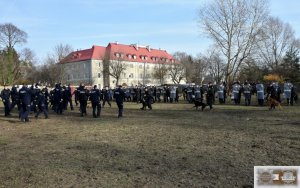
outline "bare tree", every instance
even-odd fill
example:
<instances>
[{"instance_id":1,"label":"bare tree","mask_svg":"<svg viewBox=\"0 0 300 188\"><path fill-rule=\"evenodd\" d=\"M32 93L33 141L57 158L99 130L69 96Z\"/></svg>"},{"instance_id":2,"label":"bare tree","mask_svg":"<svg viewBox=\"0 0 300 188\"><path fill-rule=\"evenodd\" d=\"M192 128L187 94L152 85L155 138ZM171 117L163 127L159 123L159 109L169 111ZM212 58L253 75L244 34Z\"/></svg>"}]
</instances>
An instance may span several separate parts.
<instances>
[{"instance_id":1,"label":"bare tree","mask_svg":"<svg viewBox=\"0 0 300 188\"><path fill-rule=\"evenodd\" d=\"M188 53L182 52L175 52L173 55L177 61L179 61L184 67L184 69L183 74L184 72L183 79L187 80L185 81L187 82L192 82L193 68L193 60L192 56L187 54Z\"/></svg>"},{"instance_id":2,"label":"bare tree","mask_svg":"<svg viewBox=\"0 0 300 188\"><path fill-rule=\"evenodd\" d=\"M116 79L116 86L120 85L119 84L119 81L122 73L124 73L124 72L127 68L127 64L122 61L124 60L120 57L116 60L110 60L109 65L109 70L110 68L109 74Z\"/></svg>"},{"instance_id":3,"label":"bare tree","mask_svg":"<svg viewBox=\"0 0 300 188\"><path fill-rule=\"evenodd\" d=\"M219 48L221 52L226 58L225 77L227 83L231 83L236 76L242 63L249 55L257 39L257 35L262 28L265 20L268 14L267 0L213 0L212 2L201 7L199 11L199 20L200 26L204 31L216 44Z\"/></svg>"},{"instance_id":4,"label":"bare tree","mask_svg":"<svg viewBox=\"0 0 300 188\"><path fill-rule=\"evenodd\" d=\"M225 65L225 64L220 55L218 52L216 52L215 48L212 48L213 50L206 52L207 56L204 57L204 59L207 63L208 67L208 73L213 81L216 83L220 83L221 81L224 77L225 69L224 71Z\"/></svg>"},{"instance_id":5,"label":"bare tree","mask_svg":"<svg viewBox=\"0 0 300 188\"><path fill-rule=\"evenodd\" d=\"M0 45L2 45L9 49L14 48L15 45L18 44L22 44L27 42L27 33L21 30L17 27L14 25L10 23L0 24Z\"/></svg>"},{"instance_id":6,"label":"bare tree","mask_svg":"<svg viewBox=\"0 0 300 188\"><path fill-rule=\"evenodd\" d=\"M269 17L264 27L261 31L259 36L260 38L259 42L257 46L259 57L261 59L262 59L264 64L265 64L273 70L277 68L281 61L282 61L283 57L288 49L291 48L295 38L294 35L294 31L293 31L291 26L288 24L283 23L279 18Z\"/></svg>"},{"instance_id":7,"label":"bare tree","mask_svg":"<svg viewBox=\"0 0 300 188\"><path fill-rule=\"evenodd\" d=\"M51 73L52 80L51 83L54 82L54 83L63 82L66 80L65 76L66 76L65 72L65 68L64 64L59 63L73 51L73 48L68 44L59 44L55 46L52 53L49 53L46 59L45 64L47 64Z\"/></svg>"},{"instance_id":8,"label":"bare tree","mask_svg":"<svg viewBox=\"0 0 300 188\"><path fill-rule=\"evenodd\" d=\"M197 58L194 58L193 65L193 77L192 81L197 84L202 84L202 83L207 75L208 73L208 67L209 69L208 62L200 55L199 54Z\"/></svg>"},{"instance_id":9,"label":"bare tree","mask_svg":"<svg viewBox=\"0 0 300 188\"><path fill-rule=\"evenodd\" d=\"M165 80L165 78L167 75L169 71L169 68L162 62L158 62L158 64L154 67L153 76L156 79L158 79L161 85L164 84Z\"/></svg>"},{"instance_id":10,"label":"bare tree","mask_svg":"<svg viewBox=\"0 0 300 188\"><path fill-rule=\"evenodd\" d=\"M171 65L170 66L169 70L171 78L174 84L178 84L184 79L185 73L185 69L184 65L179 62L176 62Z\"/></svg>"}]
</instances>

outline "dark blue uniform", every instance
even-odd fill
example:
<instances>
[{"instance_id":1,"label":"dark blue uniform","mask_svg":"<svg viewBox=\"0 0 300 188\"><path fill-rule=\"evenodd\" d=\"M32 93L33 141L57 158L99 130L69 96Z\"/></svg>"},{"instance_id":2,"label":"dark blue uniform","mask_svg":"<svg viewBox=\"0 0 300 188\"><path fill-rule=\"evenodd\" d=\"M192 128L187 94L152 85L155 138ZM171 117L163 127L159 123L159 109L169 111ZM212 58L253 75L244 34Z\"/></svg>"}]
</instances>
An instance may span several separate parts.
<instances>
[{"instance_id":1,"label":"dark blue uniform","mask_svg":"<svg viewBox=\"0 0 300 188\"><path fill-rule=\"evenodd\" d=\"M46 107L46 103L45 90L43 91L45 92L39 92L37 95L37 100L38 110L35 116L37 119L39 115L42 111L44 113L46 120L48 117L48 112Z\"/></svg>"},{"instance_id":2,"label":"dark blue uniform","mask_svg":"<svg viewBox=\"0 0 300 188\"><path fill-rule=\"evenodd\" d=\"M152 103L154 102L154 98L153 97L150 93L148 89L146 92L145 90L145 95L144 95L142 100L141 101L143 105L144 106L140 109L142 110L146 110L147 105L149 109L152 110Z\"/></svg>"},{"instance_id":3,"label":"dark blue uniform","mask_svg":"<svg viewBox=\"0 0 300 188\"><path fill-rule=\"evenodd\" d=\"M28 116L30 111L31 97L31 90L25 86L24 86L19 90L20 102L21 107L20 110L20 115L21 121L29 121L29 120Z\"/></svg>"},{"instance_id":4,"label":"dark blue uniform","mask_svg":"<svg viewBox=\"0 0 300 188\"><path fill-rule=\"evenodd\" d=\"M58 114L62 114L63 110L63 106L62 102L63 96L62 90L59 84L57 84L53 92L53 105L54 111Z\"/></svg>"},{"instance_id":5,"label":"dark blue uniform","mask_svg":"<svg viewBox=\"0 0 300 188\"><path fill-rule=\"evenodd\" d=\"M4 89L3 91L2 89L1 96L4 106L5 110L5 116L9 116L10 114L11 104L10 100L10 96L11 94L9 89L5 88Z\"/></svg>"},{"instance_id":6,"label":"dark blue uniform","mask_svg":"<svg viewBox=\"0 0 300 188\"><path fill-rule=\"evenodd\" d=\"M100 117L101 110L101 106L100 101L101 94L100 90L94 87L95 88L90 91L90 100L92 104L93 112L93 117L95 118Z\"/></svg>"},{"instance_id":7,"label":"dark blue uniform","mask_svg":"<svg viewBox=\"0 0 300 188\"><path fill-rule=\"evenodd\" d=\"M74 110L72 100L72 96L71 87L69 86L67 86L65 90L66 95L67 99L66 108L67 108L69 102L70 104L71 111L72 110Z\"/></svg>"},{"instance_id":8,"label":"dark blue uniform","mask_svg":"<svg viewBox=\"0 0 300 188\"><path fill-rule=\"evenodd\" d=\"M114 92L114 97L116 101L119 111L118 114L118 118L123 117L123 102L125 95L124 91L120 88L122 87L117 88Z\"/></svg>"},{"instance_id":9,"label":"dark blue uniform","mask_svg":"<svg viewBox=\"0 0 300 188\"><path fill-rule=\"evenodd\" d=\"M88 90L83 87L85 86L80 86L77 91L78 93L78 97L80 105L80 108L81 116L83 116L83 114L87 115L86 106L87 108L87 103L89 95Z\"/></svg>"},{"instance_id":10,"label":"dark blue uniform","mask_svg":"<svg viewBox=\"0 0 300 188\"><path fill-rule=\"evenodd\" d=\"M104 108L106 101L108 103L111 108L110 98L111 100L110 94L108 89L104 89L102 90L103 98L103 105L102 105Z\"/></svg>"},{"instance_id":11,"label":"dark blue uniform","mask_svg":"<svg viewBox=\"0 0 300 188\"><path fill-rule=\"evenodd\" d=\"M18 110L20 110L20 103L19 94L16 87L14 86L13 85L11 92L11 96L12 102L11 107L10 111L11 110L17 105Z\"/></svg>"},{"instance_id":12,"label":"dark blue uniform","mask_svg":"<svg viewBox=\"0 0 300 188\"><path fill-rule=\"evenodd\" d=\"M212 85L209 85L207 89L207 90L206 98L207 104L210 108L210 109L214 108L212 107L214 96L214 90Z\"/></svg>"}]
</instances>

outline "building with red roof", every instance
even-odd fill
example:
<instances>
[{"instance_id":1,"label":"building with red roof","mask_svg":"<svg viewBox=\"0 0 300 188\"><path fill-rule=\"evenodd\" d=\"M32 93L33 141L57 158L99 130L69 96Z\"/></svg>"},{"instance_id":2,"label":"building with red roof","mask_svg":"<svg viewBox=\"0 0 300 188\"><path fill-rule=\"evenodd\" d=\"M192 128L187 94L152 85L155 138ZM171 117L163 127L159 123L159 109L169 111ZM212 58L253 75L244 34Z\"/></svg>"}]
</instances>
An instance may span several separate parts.
<instances>
[{"instance_id":1,"label":"building with red roof","mask_svg":"<svg viewBox=\"0 0 300 188\"><path fill-rule=\"evenodd\" d=\"M134 86L137 85L160 85L162 81L161 79L155 79L154 74L161 66L168 67L177 62L167 51L160 49L154 49L147 46L142 46L137 44L127 45L121 44L117 43L109 43L107 47L99 46L94 45L92 48L83 50L78 50L71 53L59 63L64 66L66 82L73 84L85 83L91 85L98 85L100 89L105 86L114 86L118 83L120 85ZM169 74L166 74L163 79L163 84L169 84L173 83Z\"/></svg>"}]
</instances>

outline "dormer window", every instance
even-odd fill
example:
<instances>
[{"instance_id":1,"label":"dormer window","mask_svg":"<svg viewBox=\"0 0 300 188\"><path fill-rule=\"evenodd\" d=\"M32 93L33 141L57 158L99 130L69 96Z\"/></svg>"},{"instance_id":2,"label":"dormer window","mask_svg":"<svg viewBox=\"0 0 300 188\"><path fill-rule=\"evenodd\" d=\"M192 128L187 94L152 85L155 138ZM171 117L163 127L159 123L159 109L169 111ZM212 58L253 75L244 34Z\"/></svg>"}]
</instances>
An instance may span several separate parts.
<instances>
[{"instance_id":1,"label":"dormer window","mask_svg":"<svg viewBox=\"0 0 300 188\"><path fill-rule=\"evenodd\" d=\"M133 59L136 59L137 58L136 55L133 55Z\"/></svg>"},{"instance_id":2,"label":"dormer window","mask_svg":"<svg viewBox=\"0 0 300 188\"><path fill-rule=\"evenodd\" d=\"M144 56L145 60L148 60L148 57L146 56Z\"/></svg>"},{"instance_id":3,"label":"dormer window","mask_svg":"<svg viewBox=\"0 0 300 188\"><path fill-rule=\"evenodd\" d=\"M131 59L132 59L132 55L128 54L128 58Z\"/></svg>"},{"instance_id":4,"label":"dormer window","mask_svg":"<svg viewBox=\"0 0 300 188\"><path fill-rule=\"evenodd\" d=\"M120 54L119 53L115 53L115 55L118 59L120 56Z\"/></svg>"}]
</instances>

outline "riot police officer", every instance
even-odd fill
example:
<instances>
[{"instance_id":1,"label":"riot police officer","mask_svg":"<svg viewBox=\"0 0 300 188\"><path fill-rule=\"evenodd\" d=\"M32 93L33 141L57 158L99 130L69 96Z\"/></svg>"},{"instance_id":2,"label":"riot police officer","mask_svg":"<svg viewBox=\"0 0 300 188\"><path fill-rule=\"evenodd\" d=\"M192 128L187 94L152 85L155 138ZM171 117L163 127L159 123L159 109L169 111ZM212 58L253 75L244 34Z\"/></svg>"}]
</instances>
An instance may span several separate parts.
<instances>
[{"instance_id":1,"label":"riot police officer","mask_svg":"<svg viewBox=\"0 0 300 188\"><path fill-rule=\"evenodd\" d=\"M149 90L147 90L146 88L145 93L141 101L142 105L143 105L141 109L142 110L146 110L147 105L149 109L152 110L152 103L154 102L154 98L153 97L150 93Z\"/></svg>"},{"instance_id":2,"label":"riot police officer","mask_svg":"<svg viewBox=\"0 0 300 188\"><path fill-rule=\"evenodd\" d=\"M109 89L110 88L106 87L105 88L104 87L102 91L103 97L103 102L102 107L104 107L106 102L108 103L111 108L110 98L112 98L110 96Z\"/></svg>"},{"instance_id":3,"label":"riot police officer","mask_svg":"<svg viewBox=\"0 0 300 188\"><path fill-rule=\"evenodd\" d=\"M56 84L55 88L53 92L53 99L54 105L53 103L54 111L58 114L62 114L63 112L63 96L62 89L60 84Z\"/></svg>"},{"instance_id":4,"label":"riot police officer","mask_svg":"<svg viewBox=\"0 0 300 188\"><path fill-rule=\"evenodd\" d=\"M287 105L292 105L292 89L293 85L288 81L287 80L284 84L284 95L287 101Z\"/></svg>"},{"instance_id":5,"label":"riot police officer","mask_svg":"<svg viewBox=\"0 0 300 188\"><path fill-rule=\"evenodd\" d=\"M240 102L240 93L241 87L239 83L240 82L235 82L232 89L232 93L235 105L238 105Z\"/></svg>"},{"instance_id":6,"label":"riot police officer","mask_svg":"<svg viewBox=\"0 0 300 188\"><path fill-rule=\"evenodd\" d=\"M5 116L10 116L11 103L10 100L11 93L10 89L7 88L5 84L4 86L4 88L1 92L1 95L2 101L4 105Z\"/></svg>"},{"instance_id":7,"label":"riot police officer","mask_svg":"<svg viewBox=\"0 0 300 188\"><path fill-rule=\"evenodd\" d=\"M29 120L28 116L30 112L31 96L31 91L26 85L22 85L24 86L19 90L20 102L21 107L20 110L20 117L21 121L26 122L30 121Z\"/></svg>"},{"instance_id":8,"label":"riot police officer","mask_svg":"<svg viewBox=\"0 0 300 188\"><path fill-rule=\"evenodd\" d=\"M249 81L245 81L243 88L243 91L245 99L245 106L249 106L251 102L251 92L252 88L250 84L250 83L247 82Z\"/></svg>"},{"instance_id":9,"label":"riot police officer","mask_svg":"<svg viewBox=\"0 0 300 188\"><path fill-rule=\"evenodd\" d=\"M37 119L39 115L42 111L44 114L46 120L48 117L48 111L46 105L46 88L44 88L40 91L38 91L37 96L37 103L38 109L36 114L35 116Z\"/></svg>"},{"instance_id":10,"label":"riot police officer","mask_svg":"<svg viewBox=\"0 0 300 188\"><path fill-rule=\"evenodd\" d=\"M259 82L256 84L256 92L258 103L260 106L263 106L264 102L264 85Z\"/></svg>"},{"instance_id":11,"label":"riot police officer","mask_svg":"<svg viewBox=\"0 0 300 188\"><path fill-rule=\"evenodd\" d=\"M214 90L213 85L209 82L208 84L206 96L207 105L210 107L210 111L213 107L212 106L214 98Z\"/></svg>"},{"instance_id":12,"label":"riot police officer","mask_svg":"<svg viewBox=\"0 0 300 188\"><path fill-rule=\"evenodd\" d=\"M125 95L121 85L119 85L117 89L114 92L114 97L116 101L118 108L119 112L118 110L118 118L124 117L123 116L123 103L124 97Z\"/></svg>"},{"instance_id":13,"label":"riot police officer","mask_svg":"<svg viewBox=\"0 0 300 188\"><path fill-rule=\"evenodd\" d=\"M11 90L11 96L12 102L11 107L10 111L11 110L17 105L18 110L20 109L20 105L19 94L16 86L14 85Z\"/></svg>"},{"instance_id":14,"label":"riot police officer","mask_svg":"<svg viewBox=\"0 0 300 188\"><path fill-rule=\"evenodd\" d=\"M82 118L84 114L87 115L87 110L86 112L88 97L89 99L89 93L87 89L85 88L84 84L80 84L79 88L78 89L78 96L80 107L81 116Z\"/></svg>"},{"instance_id":15,"label":"riot police officer","mask_svg":"<svg viewBox=\"0 0 300 188\"><path fill-rule=\"evenodd\" d=\"M225 99L226 95L226 85L223 83L219 85L218 88L218 93L219 103L221 104L225 104L225 101L226 97Z\"/></svg>"},{"instance_id":16,"label":"riot police officer","mask_svg":"<svg viewBox=\"0 0 300 188\"><path fill-rule=\"evenodd\" d=\"M101 106L100 101L101 93L99 89L98 90L96 85L94 85L94 87L90 92L90 100L92 104L93 112L93 117L95 118L100 117L101 110Z\"/></svg>"},{"instance_id":17,"label":"riot police officer","mask_svg":"<svg viewBox=\"0 0 300 188\"><path fill-rule=\"evenodd\" d=\"M70 84L68 84L65 89L66 96L67 100L66 107L67 108L69 102L71 110L75 110L74 109L72 101L72 94Z\"/></svg>"}]
</instances>

